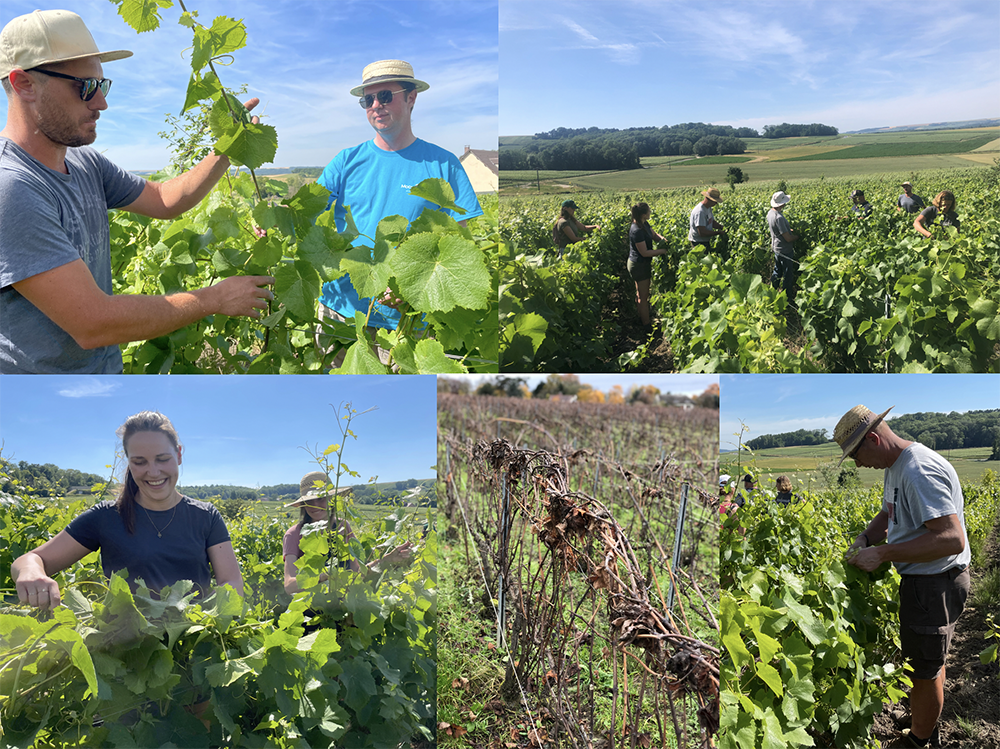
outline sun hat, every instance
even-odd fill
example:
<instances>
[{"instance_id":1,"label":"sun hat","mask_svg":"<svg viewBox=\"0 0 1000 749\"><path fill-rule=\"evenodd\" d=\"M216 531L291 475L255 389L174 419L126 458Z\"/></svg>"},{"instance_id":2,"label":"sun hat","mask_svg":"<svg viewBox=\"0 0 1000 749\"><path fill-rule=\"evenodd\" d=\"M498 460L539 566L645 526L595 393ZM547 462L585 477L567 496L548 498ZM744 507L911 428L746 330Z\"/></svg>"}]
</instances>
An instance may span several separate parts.
<instances>
[{"instance_id":1,"label":"sun hat","mask_svg":"<svg viewBox=\"0 0 1000 749\"><path fill-rule=\"evenodd\" d=\"M299 505L313 499L328 497L333 492L328 492L325 488L329 480L326 473L319 471L314 471L303 476L300 482L300 497L294 501L284 504L282 508L286 508ZM339 489L338 494L342 494L350 490L350 487L343 487ZM317 488L317 482L322 482L323 488Z\"/></svg>"},{"instance_id":2,"label":"sun hat","mask_svg":"<svg viewBox=\"0 0 1000 749\"><path fill-rule=\"evenodd\" d=\"M32 13L15 17L0 31L0 79L5 78L15 69L29 70L44 65L96 56L104 63L133 56L131 51L121 50L101 52L80 16L75 13L64 10L37 10Z\"/></svg>"},{"instance_id":3,"label":"sun hat","mask_svg":"<svg viewBox=\"0 0 1000 749\"><path fill-rule=\"evenodd\" d=\"M770 204L773 209L788 204L791 199L784 191L778 191L772 195Z\"/></svg>"},{"instance_id":4,"label":"sun hat","mask_svg":"<svg viewBox=\"0 0 1000 749\"><path fill-rule=\"evenodd\" d=\"M416 93L428 90L430 85L425 82L415 79L413 69L410 63L400 60L382 60L370 64L365 67L362 75L363 81L361 85L351 89L350 94L354 96L361 96L364 92L364 88L370 85L396 81L414 83Z\"/></svg>"},{"instance_id":5,"label":"sun hat","mask_svg":"<svg viewBox=\"0 0 1000 749\"><path fill-rule=\"evenodd\" d=\"M908 186L912 187L912 185L909 181L905 181L901 183L900 182L900 186Z\"/></svg>"},{"instance_id":6,"label":"sun hat","mask_svg":"<svg viewBox=\"0 0 1000 749\"><path fill-rule=\"evenodd\" d=\"M717 203L722 203L722 197L720 191L716 188L711 188L700 192L702 196L711 200Z\"/></svg>"},{"instance_id":7,"label":"sun hat","mask_svg":"<svg viewBox=\"0 0 1000 749\"><path fill-rule=\"evenodd\" d=\"M720 488L725 487L730 480L731 476L727 474L723 474L719 476L719 484Z\"/></svg>"},{"instance_id":8,"label":"sun hat","mask_svg":"<svg viewBox=\"0 0 1000 749\"><path fill-rule=\"evenodd\" d=\"M836 425L834 433L834 439L843 450L843 454L838 462L838 467L843 461L861 442L867 433L877 426L894 406L877 415L863 405L857 405L845 414Z\"/></svg>"}]
</instances>

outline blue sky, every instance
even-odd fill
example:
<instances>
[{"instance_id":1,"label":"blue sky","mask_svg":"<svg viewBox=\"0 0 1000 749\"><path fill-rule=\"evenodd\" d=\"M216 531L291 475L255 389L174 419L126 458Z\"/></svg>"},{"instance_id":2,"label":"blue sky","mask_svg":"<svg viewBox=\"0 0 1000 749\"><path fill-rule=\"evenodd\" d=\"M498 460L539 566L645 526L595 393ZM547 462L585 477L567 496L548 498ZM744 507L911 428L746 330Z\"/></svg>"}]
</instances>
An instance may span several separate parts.
<instances>
[{"instance_id":1,"label":"blue sky","mask_svg":"<svg viewBox=\"0 0 1000 749\"><path fill-rule=\"evenodd\" d=\"M277 128L279 146L274 166L325 166L338 151L372 138L374 134L350 89L360 84L363 67L378 59L404 59L413 65L416 77L430 84L430 90L420 94L413 115L413 134L461 156L466 145L479 149L496 149L497 132L498 40L496 0L471 0L462 4L428 0L191 0L185 7L200 11L200 21L208 26L220 14L245 20L249 44L235 53L233 65L218 68L223 84L232 89L248 83L248 96L259 96L265 123ZM79 13L102 49L126 49L135 52L134 57L104 64L104 76L114 80L107 111L100 117L96 147L126 170L160 169L169 161L167 145L157 134L165 128L165 113L177 114L183 105L190 72L191 31L177 24L180 6L160 12L163 22L159 30L138 35L123 22L111 0L61 0L53 6ZM37 0L4 0L0 7L0 26L39 7ZM0 120L6 121L6 96L0 96Z\"/></svg>"},{"instance_id":2,"label":"blue sky","mask_svg":"<svg viewBox=\"0 0 1000 749\"><path fill-rule=\"evenodd\" d=\"M873 127L1000 116L1000 4L995 0L951 0L947 2L866 0L737 2L730 0L696 3L673 0L503 0L499 9L502 71L500 135L528 135L561 127L623 128L701 122L760 128L767 124L820 122L838 127L843 132Z\"/></svg>"},{"instance_id":3,"label":"blue sky","mask_svg":"<svg viewBox=\"0 0 1000 749\"><path fill-rule=\"evenodd\" d=\"M381 482L435 477L436 447L436 378L432 376L356 376L326 377L260 376L5 376L0 383L0 433L4 458L109 475L118 442L115 432L128 416L143 410L159 410L171 419L185 448L180 485L229 484L254 487L296 482L316 466L303 447L323 451L330 445L342 442L333 407L348 401L358 413L377 405L376 411L357 416L350 427L359 439L347 441L343 461L361 476L347 483L364 483L377 474Z\"/></svg>"},{"instance_id":4,"label":"blue sky","mask_svg":"<svg viewBox=\"0 0 1000 749\"><path fill-rule=\"evenodd\" d=\"M750 430L743 435L743 442L761 435L826 428L831 437L840 418L855 405L862 404L879 414L894 405L887 419L903 414L919 412L941 412L1000 409L1000 375L859 375L820 374L816 375L722 375L720 382L721 399L720 418L720 449L735 449L741 420Z\"/></svg>"}]
</instances>

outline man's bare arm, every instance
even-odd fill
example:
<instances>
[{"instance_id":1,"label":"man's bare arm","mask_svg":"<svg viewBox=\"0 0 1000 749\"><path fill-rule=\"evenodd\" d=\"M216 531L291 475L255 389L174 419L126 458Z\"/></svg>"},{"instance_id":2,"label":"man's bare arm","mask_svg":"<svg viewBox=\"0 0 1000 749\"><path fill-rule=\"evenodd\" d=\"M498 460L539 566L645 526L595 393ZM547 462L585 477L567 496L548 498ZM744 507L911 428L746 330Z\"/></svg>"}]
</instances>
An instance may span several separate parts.
<instances>
[{"instance_id":1,"label":"man's bare arm","mask_svg":"<svg viewBox=\"0 0 1000 749\"><path fill-rule=\"evenodd\" d=\"M228 278L213 286L188 292L157 296L123 295L112 296L104 293L96 283L84 261L80 259L28 278L14 284L14 288L75 340L84 350L153 338L165 335L211 314L258 317L273 295L265 286L274 283L274 279L266 276L237 276Z\"/></svg>"}]
</instances>

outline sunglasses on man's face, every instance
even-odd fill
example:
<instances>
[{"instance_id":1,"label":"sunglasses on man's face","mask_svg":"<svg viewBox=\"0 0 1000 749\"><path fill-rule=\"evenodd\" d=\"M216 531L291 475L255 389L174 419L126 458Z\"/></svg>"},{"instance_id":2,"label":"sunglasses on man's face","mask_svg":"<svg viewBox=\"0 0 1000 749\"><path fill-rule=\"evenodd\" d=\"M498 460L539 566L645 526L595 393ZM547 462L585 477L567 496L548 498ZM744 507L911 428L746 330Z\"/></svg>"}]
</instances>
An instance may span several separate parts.
<instances>
[{"instance_id":1,"label":"sunglasses on man's face","mask_svg":"<svg viewBox=\"0 0 1000 749\"><path fill-rule=\"evenodd\" d=\"M388 105L392 101L394 94L406 94L404 90L396 91L382 90L374 94L363 95L359 99L359 103L362 108L366 110L372 107L376 99L381 105Z\"/></svg>"},{"instance_id":2,"label":"sunglasses on man's face","mask_svg":"<svg viewBox=\"0 0 1000 749\"><path fill-rule=\"evenodd\" d=\"M110 89L112 83L112 79L80 78L42 69L36 68L30 72L37 72L52 77L75 81L81 83L80 98L84 101L90 101L95 95L98 89L106 96Z\"/></svg>"}]
</instances>

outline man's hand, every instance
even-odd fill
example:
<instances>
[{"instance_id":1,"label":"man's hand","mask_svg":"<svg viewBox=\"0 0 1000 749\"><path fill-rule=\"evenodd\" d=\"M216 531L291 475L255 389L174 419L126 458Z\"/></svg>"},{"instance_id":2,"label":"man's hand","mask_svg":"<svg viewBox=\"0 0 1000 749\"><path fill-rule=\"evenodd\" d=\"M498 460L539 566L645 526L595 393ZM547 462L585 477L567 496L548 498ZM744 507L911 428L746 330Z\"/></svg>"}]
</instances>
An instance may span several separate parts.
<instances>
[{"instance_id":1,"label":"man's hand","mask_svg":"<svg viewBox=\"0 0 1000 749\"><path fill-rule=\"evenodd\" d=\"M259 98L253 97L245 102L244 105L245 109L249 111L256 107L260 102ZM251 124L259 124L261 119L257 116L252 116L250 119Z\"/></svg>"},{"instance_id":2,"label":"man's hand","mask_svg":"<svg viewBox=\"0 0 1000 749\"><path fill-rule=\"evenodd\" d=\"M873 572L884 562L881 558L880 547L867 547L858 549L854 555L845 561L867 572ZM855 548L853 545L848 551Z\"/></svg>"},{"instance_id":3,"label":"man's hand","mask_svg":"<svg viewBox=\"0 0 1000 749\"><path fill-rule=\"evenodd\" d=\"M263 287L275 284L275 278L268 276L234 276L225 279L207 289L206 292L212 294L210 303L217 313L232 316L246 316L256 319L260 318L260 310L266 310L270 300L274 298L273 292Z\"/></svg>"},{"instance_id":4,"label":"man's hand","mask_svg":"<svg viewBox=\"0 0 1000 749\"><path fill-rule=\"evenodd\" d=\"M379 562L379 566L383 568L391 566L404 566L408 564L415 548L410 540L385 555Z\"/></svg>"}]
</instances>

